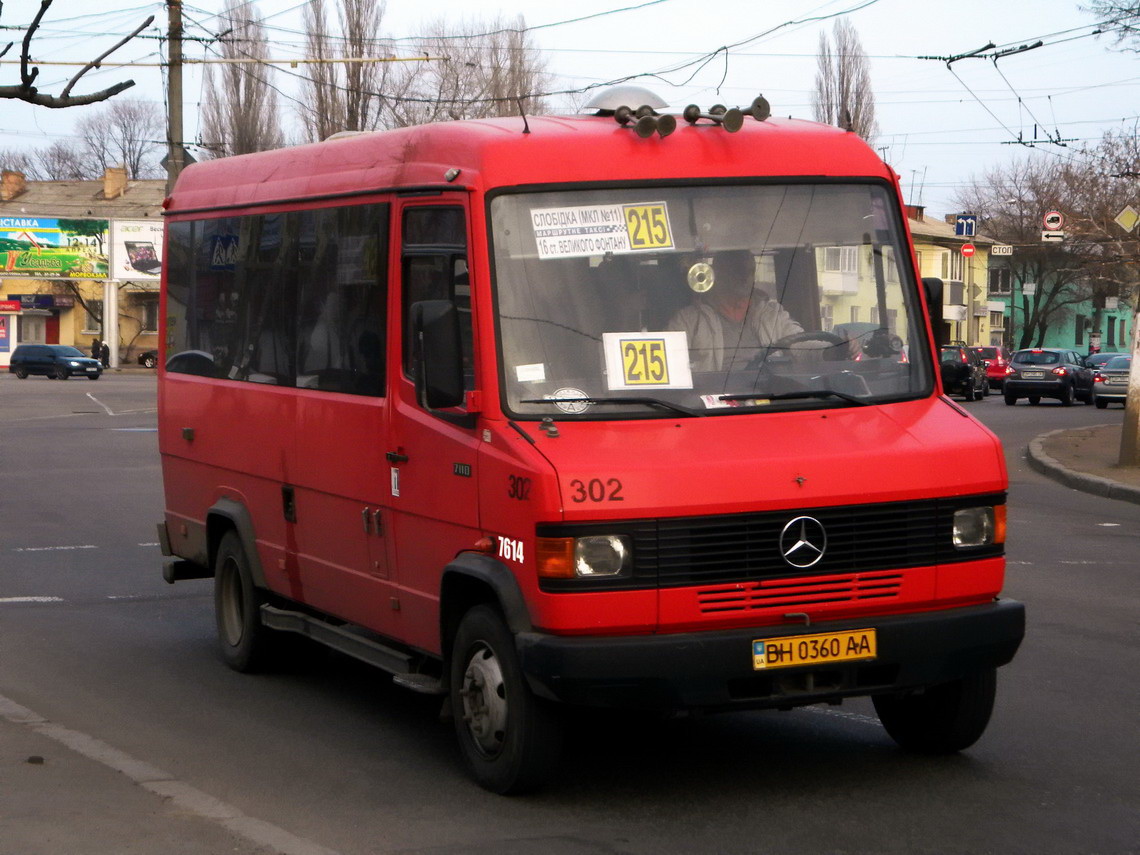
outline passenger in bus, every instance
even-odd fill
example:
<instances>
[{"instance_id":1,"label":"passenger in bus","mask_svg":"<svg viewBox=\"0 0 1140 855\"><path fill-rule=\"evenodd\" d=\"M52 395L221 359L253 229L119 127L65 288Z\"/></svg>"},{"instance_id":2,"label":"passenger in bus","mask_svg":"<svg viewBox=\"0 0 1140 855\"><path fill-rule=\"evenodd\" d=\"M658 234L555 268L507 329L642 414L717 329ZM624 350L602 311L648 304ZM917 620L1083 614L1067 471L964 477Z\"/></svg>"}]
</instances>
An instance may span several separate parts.
<instances>
[{"instance_id":1,"label":"passenger in bus","mask_svg":"<svg viewBox=\"0 0 1140 855\"><path fill-rule=\"evenodd\" d=\"M749 250L726 250L715 253L712 263L713 276L711 286L673 316L668 325L671 330L686 331L693 371L740 370L746 368L761 351L790 335L803 332L802 328L777 301L755 287L755 259Z\"/></svg>"}]
</instances>

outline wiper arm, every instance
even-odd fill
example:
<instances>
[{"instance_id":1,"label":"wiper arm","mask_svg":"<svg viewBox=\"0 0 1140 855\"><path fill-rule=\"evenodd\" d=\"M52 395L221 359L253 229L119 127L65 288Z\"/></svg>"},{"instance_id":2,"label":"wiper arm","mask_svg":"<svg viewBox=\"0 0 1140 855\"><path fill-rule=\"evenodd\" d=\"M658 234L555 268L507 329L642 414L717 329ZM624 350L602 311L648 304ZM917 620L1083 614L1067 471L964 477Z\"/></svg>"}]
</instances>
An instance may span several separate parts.
<instances>
[{"instance_id":1,"label":"wiper arm","mask_svg":"<svg viewBox=\"0 0 1140 855\"><path fill-rule=\"evenodd\" d=\"M558 397L523 399L519 403L532 404L551 403L549 404L568 403L611 404L642 404L659 407L686 416L705 416L703 412L693 410L658 398L634 396L613 397L572 396L574 397Z\"/></svg>"},{"instance_id":2,"label":"wiper arm","mask_svg":"<svg viewBox=\"0 0 1140 855\"><path fill-rule=\"evenodd\" d=\"M831 397L837 398L856 405L863 406L870 405L867 400L840 391L822 390L801 390L775 394L753 393L729 394L718 396L718 400L725 401L755 400L774 401L804 399L823 399Z\"/></svg>"}]
</instances>

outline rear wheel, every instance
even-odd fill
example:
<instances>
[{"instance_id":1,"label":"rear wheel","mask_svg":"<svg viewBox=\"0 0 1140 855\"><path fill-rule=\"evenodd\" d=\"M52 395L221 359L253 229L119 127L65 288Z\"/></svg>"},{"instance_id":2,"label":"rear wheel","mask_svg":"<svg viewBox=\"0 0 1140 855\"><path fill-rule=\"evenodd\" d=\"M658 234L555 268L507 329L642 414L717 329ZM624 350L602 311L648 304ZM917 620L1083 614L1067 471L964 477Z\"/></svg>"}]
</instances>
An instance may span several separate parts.
<instances>
[{"instance_id":1,"label":"rear wheel","mask_svg":"<svg viewBox=\"0 0 1140 855\"><path fill-rule=\"evenodd\" d=\"M972 379L967 381L964 391L964 395L965 401L970 402L975 401L977 396Z\"/></svg>"},{"instance_id":2,"label":"rear wheel","mask_svg":"<svg viewBox=\"0 0 1140 855\"><path fill-rule=\"evenodd\" d=\"M918 693L874 696L873 701L881 722L888 733L904 750L936 754L957 752L975 743L982 735L991 716L996 692L996 668L979 671L955 681L930 687Z\"/></svg>"},{"instance_id":3,"label":"rear wheel","mask_svg":"<svg viewBox=\"0 0 1140 855\"><path fill-rule=\"evenodd\" d=\"M1006 405L1011 406L1015 405L1018 399L1017 395L1007 392L1003 394Z\"/></svg>"},{"instance_id":4,"label":"rear wheel","mask_svg":"<svg viewBox=\"0 0 1140 855\"><path fill-rule=\"evenodd\" d=\"M239 534L231 530L221 539L215 563L215 615L219 642L223 658L228 666L239 672L256 671L265 664L272 642L271 635L274 631L262 626L260 618L260 607L263 598L253 583L249 562Z\"/></svg>"},{"instance_id":5,"label":"rear wheel","mask_svg":"<svg viewBox=\"0 0 1140 855\"><path fill-rule=\"evenodd\" d=\"M1067 407L1072 406L1075 400L1075 393L1073 385L1069 384L1062 392L1061 401L1061 405Z\"/></svg>"},{"instance_id":6,"label":"rear wheel","mask_svg":"<svg viewBox=\"0 0 1140 855\"><path fill-rule=\"evenodd\" d=\"M22 380L28 378L28 372L26 368L22 367L15 369L14 373L17 378Z\"/></svg>"},{"instance_id":7,"label":"rear wheel","mask_svg":"<svg viewBox=\"0 0 1140 855\"><path fill-rule=\"evenodd\" d=\"M501 794L526 792L538 788L552 772L558 760L562 738L562 718L552 704L532 694L521 669L513 636L496 610L488 605L479 605L467 612L460 622L451 654L450 673L450 693L457 738L468 766L477 782L486 789Z\"/></svg>"}]
</instances>

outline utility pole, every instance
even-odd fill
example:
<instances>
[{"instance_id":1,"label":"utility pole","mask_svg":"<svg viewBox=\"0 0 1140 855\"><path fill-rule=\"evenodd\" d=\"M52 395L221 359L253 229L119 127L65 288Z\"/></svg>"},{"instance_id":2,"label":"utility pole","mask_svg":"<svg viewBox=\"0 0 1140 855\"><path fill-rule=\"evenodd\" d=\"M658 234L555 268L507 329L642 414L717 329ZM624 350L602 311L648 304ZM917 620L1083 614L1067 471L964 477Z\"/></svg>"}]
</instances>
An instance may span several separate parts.
<instances>
[{"instance_id":1,"label":"utility pole","mask_svg":"<svg viewBox=\"0 0 1140 855\"><path fill-rule=\"evenodd\" d=\"M1129 387L1125 404L1125 415L1123 420L1119 462L1119 466L1140 466L1140 369L1135 368L1130 372ZM1131 349L1133 367L1140 364L1140 330L1137 326L1140 322L1140 300L1134 298L1134 312ZM1140 288L1134 288L1134 295L1140 298Z\"/></svg>"},{"instance_id":2,"label":"utility pole","mask_svg":"<svg viewBox=\"0 0 1140 855\"><path fill-rule=\"evenodd\" d=\"M166 194L170 195L177 179L184 166L183 127L182 58L182 0L167 0L168 14L168 92L167 96L168 126L167 182Z\"/></svg>"}]
</instances>

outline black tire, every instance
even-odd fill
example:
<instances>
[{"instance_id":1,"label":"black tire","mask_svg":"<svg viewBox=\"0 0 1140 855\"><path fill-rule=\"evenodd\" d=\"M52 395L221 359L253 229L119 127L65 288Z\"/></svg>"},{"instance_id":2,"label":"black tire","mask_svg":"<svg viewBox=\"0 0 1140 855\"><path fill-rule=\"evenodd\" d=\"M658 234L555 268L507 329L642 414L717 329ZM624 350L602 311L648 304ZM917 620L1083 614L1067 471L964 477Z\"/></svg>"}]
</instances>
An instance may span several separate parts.
<instances>
[{"instance_id":1,"label":"black tire","mask_svg":"<svg viewBox=\"0 0 1140 855\"><path fill-rule=\"evenodd\" d=\"M450 673L450 695L457 738L468 767L476 781L486 789L499 794L517 794L537 789L552 774L559 758L563 731L562 717L553 705L532 693L521 670L514 639L497 610L487 605L479 605L467 612L460 622L451 652Z\"/></svg>"},{"instance_id":2,"label":"black tire","mask_svg":"<svg viewBox=\"0 0 1140 855\"><path fill-rule=\"evenodd\" d=\"M1101 409L1106 409L1108 405L1108 401L1099 397L1095 399L1095 404L1096 408Z\"/></svg>"},{"instance_id":3,"label":"black tire","mask_svg":"<svg viewBox=\"0 0 1140 855\"><path fill-rule=\"evenodd\" d=\"M55 375L56 379L65 380L69 379L70 375L69 371L66 367L62 366L56 366L55 371Z\"/></svg>"},{"instance_id":4,"label":"black tire","mask_svg":"<svg viewBox=\"0 0 1140 855\"><path fill-rule=\"evenodd\" d=\"M17 378L22 380L28 378L28 372L26 368L22 367L15 369L14 373Z\"/></svg>"},{"instance_id":5,"label":"black tire","mask_svg":"<svg viewBox=\"0 0 1140 855\"><path fill-rule=\"evenodd\" d=\"M1095 387L1091 387L1088 391L1083 400L1086 405L1091 405L1095 404L1096 400L1096 392Z\"/></svg>"},{"instance_id":6,"label":"black tire","mask_svg":"<svg viewBox=\"0 0 1140 855\"><path fill-rule=\"evenodd\" d=\"M981 388L981 397L985 398L990 395L990 386L988 380L983 380Z\"/></svg>"},{"instance_id":7,"label":"black tire","mask_svg":"<svg viewBox=\"0 0 1140 855\"><path fill-rule=\"evenodd\" d=\"M881 722L889 735L903 750L931 754L945 754L960 751L974 744L984 732L991 716L996 692L996 668L979 671L955 681L930 687L919 693L875 696L873 702Z\"/></svg>"},{"instance_id":8,"label":"black tire","mask_svg":"<svg viewBox=\"0 0 1140 855\"><path fill-rule=\"evenodd\" d=\"M1028 396L1028 401L1030 405L1039 405L1041 400L1041 396L1037 395Z\"/></svg>"},{"instance_id":9,"label":"black tire","mask_svg":"<svg viewBox=\"0 0 1140 855\"><path fill-rule=\"evenodd\" d=\"M145 368L151 369L155 368L157 361L155 357L152 356L148 356L144 358L143 364Z\"/></svg>"},{"instance_id":10,"label":"black tire","mask_svg":"<svg viewBox=\"0 0 1140 855\"><path fill-rule=\"evenodd\" d=\"M965 401L970 402L976 400L977 395L974 387L973 380L969 379L965 385L963 394Z\"/></svg>"},{"instance_id":11,"label":"black tire","mask_svg":"<svg viewBox=\"0 0 1140 855\"><path fill-rule=\"evenodd\" d=\"M1075 392L1073 384L1069 384L1062 392L1061 401L1061 405L1065 407L1070 407L1074 404L1075 398Z\"/></svg>"},{"instance_id":12,"label":"black tire","mask_svg":"<svg viewBox=\"0 0 1140 855\"><path fill-rule=\"evenodd\" d=\"M264 598L253 583L252 574L242 541L238 534L231 530L222 537L215 561L215 615L219 644L223 659L229 667L240 672L253 672L263 668L268 659L274 632L261 624L260 607Z\"/></svg>"},{"instance_id":13,"label":"black tire","mask_svg":"<svg viewBox=\"0 0 1140 855\"><path fill-rule=\"evenodd\" d=\"M87 375L88 379L94 381L100 379L101 373L99 374L91 374Z\"/></svg>"},{"instance_id":14,"label":"black tire","mask_svg":"<svg viewBox=\"0 0 1140 855\"><path fill-rule=\"evenodd\" d=\"M1004 392L1004 400L1007 406L1011 406L1015 405L1018 399L1016 395L1008 392Z\"/></svg>"}]
</instances>

